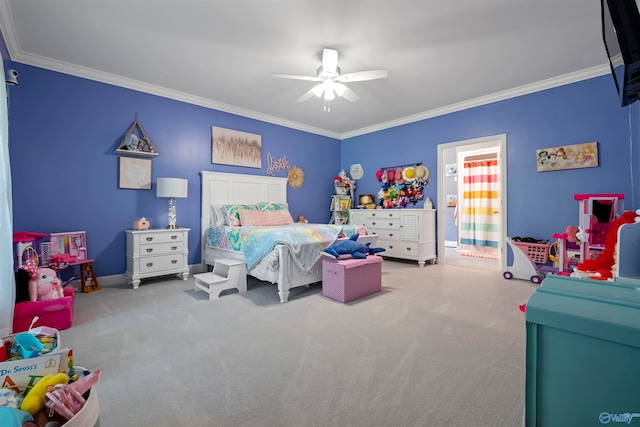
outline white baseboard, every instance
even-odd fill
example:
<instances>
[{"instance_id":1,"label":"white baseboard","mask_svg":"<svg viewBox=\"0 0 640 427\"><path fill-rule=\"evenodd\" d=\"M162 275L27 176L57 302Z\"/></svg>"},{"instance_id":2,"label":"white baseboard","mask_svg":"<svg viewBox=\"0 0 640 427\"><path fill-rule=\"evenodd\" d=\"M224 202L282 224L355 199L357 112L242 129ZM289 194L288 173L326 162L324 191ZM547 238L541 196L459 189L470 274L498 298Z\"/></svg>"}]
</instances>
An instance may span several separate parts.
<instances>
[{"instance_id":1,"label":"white baseboard","mask_svg":"<svg viewBox=\"0 0 640 427\"><path fill-rule=\"evenodd\" d=\"M121 273L123 274L119 274L104 276L97 276L96 278L99 286L102 287L118 286L120 285L127 284L127 280L126 273ZM194 264L189 266L190 277L194 275L202 272L202 264ZM77 290L81 290L81 284L79 279L70 281L68 286L73 286Z\"/></svg>"},{"instance_id":2,"label":"white baseboard","mask_svg":"<svg viewBox=\"0 0 640 427\"><path fill-rule=\"evenodd\" d=\"M449 241L445 240L444 245L445 247L456 248L457 248L457 241Z\"/></svg>"}]
</instances>

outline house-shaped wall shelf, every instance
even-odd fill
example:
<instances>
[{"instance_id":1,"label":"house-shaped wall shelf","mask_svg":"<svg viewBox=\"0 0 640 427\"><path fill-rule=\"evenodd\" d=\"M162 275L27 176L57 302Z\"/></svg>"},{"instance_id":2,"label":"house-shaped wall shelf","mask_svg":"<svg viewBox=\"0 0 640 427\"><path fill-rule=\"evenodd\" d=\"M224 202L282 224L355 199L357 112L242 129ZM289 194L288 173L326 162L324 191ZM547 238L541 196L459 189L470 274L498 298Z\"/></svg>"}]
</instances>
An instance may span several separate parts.
<instances>
[{"instance_id":1,"label":"house-shaped wall shelf","mask_svg":"<svg viewBox=\"0 0 640 427\"><path fill-rule=\"evenodd\" d=\"M123 139L123 140L116 150L117 153L145 156L157 156L158 153L151 141L148 137L138 120L136 113L136 118Z\"/></svg>"}]
</instances>

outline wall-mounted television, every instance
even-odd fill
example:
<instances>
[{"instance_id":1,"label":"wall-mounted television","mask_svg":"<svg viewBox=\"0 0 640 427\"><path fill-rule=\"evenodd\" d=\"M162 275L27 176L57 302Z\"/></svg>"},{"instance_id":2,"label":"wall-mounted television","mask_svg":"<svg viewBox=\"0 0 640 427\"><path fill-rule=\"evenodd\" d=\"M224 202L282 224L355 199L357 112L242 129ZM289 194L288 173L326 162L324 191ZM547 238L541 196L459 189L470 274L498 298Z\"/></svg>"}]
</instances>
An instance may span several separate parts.
<instances>
[{"instance_id":1,"label":"wall-mounted television","mask_svg":"<svg viewBox=\"0 0 640 427\"><path fill-rule=\"evenodd\" d=\"M626 106L640 99L640 0L601 0L602 30L603 38L611 69L615 86L621 101L622 106Z\"/></svg>"}]
</instances>

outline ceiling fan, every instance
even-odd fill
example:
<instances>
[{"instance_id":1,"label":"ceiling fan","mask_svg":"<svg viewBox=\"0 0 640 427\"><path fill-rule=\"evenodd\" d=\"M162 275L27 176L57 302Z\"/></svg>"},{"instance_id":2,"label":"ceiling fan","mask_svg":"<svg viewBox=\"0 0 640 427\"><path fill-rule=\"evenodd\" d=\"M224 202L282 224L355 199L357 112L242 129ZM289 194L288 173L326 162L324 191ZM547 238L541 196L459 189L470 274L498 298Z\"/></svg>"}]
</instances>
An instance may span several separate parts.
<instances>
[{"instance_id":1,"label":"ceiling fan","mask_svg":"<svg viewBox=\"0 0 640 427\"><path fill-rule=\"evenodd\" d=\"M340 69L337 65L338 61L338 51L325 48L323 51L322 64L317 71L317 77L285 74L273 74L274 77L321 82L297 99L298 103L305 102L314 95L324 98L324 111L330 111L330 101L335 99L336 95L343 97L352 102L358 101L359 97L355 92L343 84L344 83L379 79L388 77L387 70L373 70L356 72L340 75Z\"/></svg>"}]
</instances>

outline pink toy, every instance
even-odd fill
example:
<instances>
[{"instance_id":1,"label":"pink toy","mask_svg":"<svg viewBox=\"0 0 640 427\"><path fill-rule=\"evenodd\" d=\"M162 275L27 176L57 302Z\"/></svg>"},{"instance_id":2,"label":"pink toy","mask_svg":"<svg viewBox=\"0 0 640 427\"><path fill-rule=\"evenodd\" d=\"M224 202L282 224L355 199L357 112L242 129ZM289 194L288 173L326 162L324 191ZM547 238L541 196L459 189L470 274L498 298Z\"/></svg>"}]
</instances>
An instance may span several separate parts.
<instances>
[{"instance_id":1,"label":"pink toy","mask_svg":"<svg viewBox=\"0 0 640 427\"><path fill-rule=\"evenodd\" d=\"M29 295L31 301L45 301L64 297L64 295L61 284L61 280L57 277L56 273L53 269L47 268L38 268L35 277L31 277L29 281Z\"/></svg>"}]
</instances>

